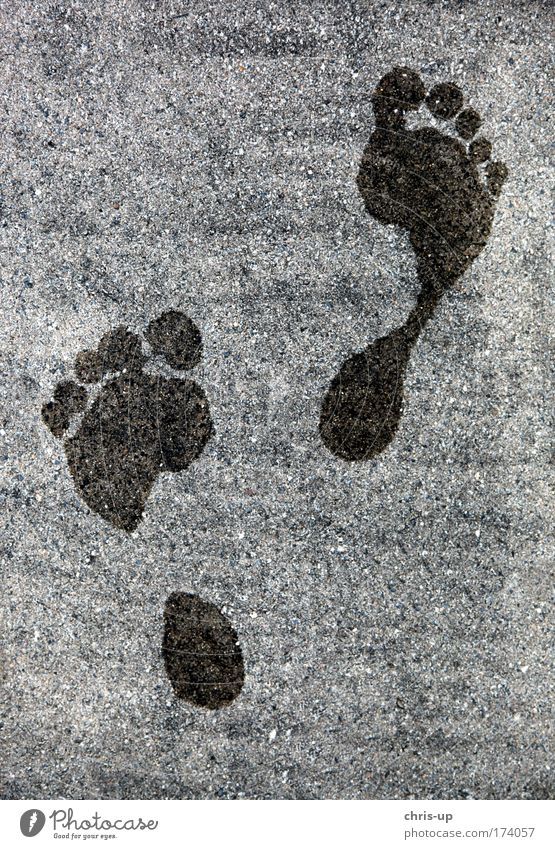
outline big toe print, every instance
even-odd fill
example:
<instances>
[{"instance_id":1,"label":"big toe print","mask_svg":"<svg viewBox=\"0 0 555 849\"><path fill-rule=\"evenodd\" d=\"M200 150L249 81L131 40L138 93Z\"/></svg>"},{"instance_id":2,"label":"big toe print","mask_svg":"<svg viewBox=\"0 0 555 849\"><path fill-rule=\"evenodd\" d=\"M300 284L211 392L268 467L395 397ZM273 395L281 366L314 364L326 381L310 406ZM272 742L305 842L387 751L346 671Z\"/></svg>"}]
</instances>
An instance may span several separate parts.
<instances>
[{"instance_id":1,"label":"big toe print","mask_svg":"<svg viewBox=\"0 0 555 849\"><path fill-rule=\"evenodd\" d=\"M505 164L491 161L491 143L484 137L474 138L481 124L481 118L473 108L463 108L463 94L454 83L439 83L427 94L418 74L406 68L395 68L380 81L372 97L376 126L364 152L356 182L368 212L381 223L397 225L408 230L411 244L416 254L420 291L416 305L403 326L370 344L366 349L349 357L333 380L323 401L320 419L320 434L328 449L342 459L353 461L368 460L384 450L394 437L403 409L403 380L412 349L421 331L432 315L443 292L459 278L483 249L490 233L496 201L507 174ZM451 122L451 135L429 126L409 130L406 123L407 113L419 109L424 102L436 120Z\"/></svg>"},{"instance_id":2,"label":"big toe print","mask_svg":"<svg viewBox=\"0 0 555 849\"><path fill-rule=\"evenodd\" d=\"M42 418L55 437L63 438L75 417L83 414L75 433L65 439L64 447L69 467L79 494L90 508L115 526L126 531L133 531L140 522L151 489L159 473L183 471L200 456L213 431L207 398L201 388L194 381L180 377L166 378L143 370L146 360L141 339L124 327L118 327L105 335L95 350L81 352L76 358L75 371L79 383L68 381L58 384L51 401L42 407ZM193 368L201 360L201 334L192 320L178 311L168 311L150 323L145 335L153 354L163 356L172 368L183 371ZM87 407L88 393L83 384L100 384L95 400Z\"/></svg>"}]
</instances>

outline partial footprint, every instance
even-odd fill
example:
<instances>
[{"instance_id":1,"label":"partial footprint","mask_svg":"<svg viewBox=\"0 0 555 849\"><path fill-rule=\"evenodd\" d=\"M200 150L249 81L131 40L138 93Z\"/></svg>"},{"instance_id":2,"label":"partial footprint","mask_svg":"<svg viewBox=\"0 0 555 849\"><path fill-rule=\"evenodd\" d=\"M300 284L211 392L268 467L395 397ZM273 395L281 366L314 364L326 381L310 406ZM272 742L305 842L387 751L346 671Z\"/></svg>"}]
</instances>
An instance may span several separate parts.
<instances>
[{"instance_id":1,"label":"partial footprint","mask_svg":"<svg viewBox=\"0 0 555 849\"><path fill-rule=\"evenodd\" d=\"M372 97L376 126L362 157L357 183L368 212L383 224L395 224L408 230L417 259L417 268L421 289L415 306L404 325L346 360L331 384L323 401L319 426L322 439L331 452L343 459L353 461L368 460L384 450L394 437L402 413L403 381L412 348L426 323L432 315L442 294L459 278L483 249L490 233L496 201L507 174L505 164L490 161L491 143L481 136L470 143L481 123L480 115L471 108L461 109L464 95L454 83L444 83L434 86L427 96L422 82L416 73L406 68L395 68L380 81ZM431 113L438 119L455 121L453 128L460 138L444 134L431 126L412 130L406 126L406 112L418 109L424 100Z\"/></svg>"},{"instance_id":2,"label":"partial footprint","mask_svg":"<svg viewBox=\"0 0 555 849\"><path fill-rule=\"evenodd\" d=\"M69 468L78 491L89 507L118 528L132 532L139 523L152 486L160 472L181 472L200 456L213 431L207 398L202 390L194 381L177 377L169 379L142 371L146 361L140 338L124 327L118 327L103 336L96 350L82 352L76 357L75 370L78 380L87 384L103 381L98 395L85 413L74 435L65 440L64 446ZM188 370L199 364L202 348L200 332L194 323L182 312L168 311L150 323L145 336L154 354L163 356L173 369ZM42 407L43 420L57 438L62 438L70 426L72 419L86 409L88 393L84 387L71 380L58 384L54 392L54 399Z\"/></svg>"},{"instance_id":3,"label":"partial footprint","mask_svg":"<svg viewBox=\"0 0 555 849\"><path fill-rule=\"evenodd\" d=\"M215 709L228 705L240 694L244 681L244 665L237 634L227 618L215 605L204 601L197 596L181 592L171 593L166 603L163 653L166 670L176 696L198 706Z\"/></svg>"}]
</instances>

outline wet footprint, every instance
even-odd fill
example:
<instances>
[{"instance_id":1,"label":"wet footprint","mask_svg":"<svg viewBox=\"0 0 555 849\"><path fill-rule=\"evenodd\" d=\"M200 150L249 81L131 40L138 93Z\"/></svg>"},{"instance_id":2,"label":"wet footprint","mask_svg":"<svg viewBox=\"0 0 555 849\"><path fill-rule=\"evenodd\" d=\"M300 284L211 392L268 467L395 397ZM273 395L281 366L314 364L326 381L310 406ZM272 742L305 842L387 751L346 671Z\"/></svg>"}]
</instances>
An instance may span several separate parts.
<instances>
[{"instance_id":1,"label":"wet footprint","mask_svg":"<svg viewBox=\"0 0 555 849\"><path fill-rule=\"evenodd\" d=\"M213 431L208 402L202 390L195 382L181 378L167 378L143 371L147 361L140 338L124 327L118 327L102 337L96 350L80 352L75 360L75 374L82 384L100 384L98 396L87 409L88 394L86 388L73 381L64 381L56 387L52 401L42 407L42 418L55 437L63 439L75 417L84 414L74 435L66 438L64 445L69 467L77 489L88 506L118 528L131 531L139 525L150 490L160 472L181 472L200 456ZM231 703L239 694L244 682L244 664L237 634L227 619L214 605L186 593L174 593L167 599L164 618L163 654L166 670L176 696L199 706L216 709ZM193 369L200 361L202 347L200 331L188 317L176 310L164 313L149 324L145 336L153 354L162 356L172 368L181 371Z\"/></svg>"},{"instance_id":2,"label":"wet footprint","mask_svg":"<svg viewBox=\"0 0 555 849\"><path fill-rule=\"evenodd\" d=\"M166 670L176 696L195 705L211 709L217 709L228 705L240 694L244 681L244 665L237 634L227 618L213 604L201 600L198 596L176 591L170 595L166 603L164 619L165 624L163 646L163 653Z\"/></svg>"},{"instance_id":3,"label":"wet footprint","mask_svg":"<svg viewBox=\"0 0 555 849\"><path fill-rule=\"evenodd\" d=\"M357 184L368 212L383 224L395 224L408 230L411 244L416 254L418 277L421 287L416 305L403 326L370 344L365 350L349 357L331 383L322 405L319 428L323 442L336 456L349 461L368 460L383 451L394 437L402 413L403 381L412 348L424 326L433 314L441 296L464 272L484 248L491 229L496 200L507 175L506 165L490 161L491 143L484 137L473 139L481 124L480 116L473 108L464 108L462 91L454 83L442 83L433 87L427 95L418 74L406 68L395 68L379 82L372 98L376 127L364 151L357 179ZM410 130L406 125L406 113L419 108L424 101L435 118L452 122L458 138L443 133L431 126Z\"/></svg>"},{"instance_id":4,"label":"wet footprint","mask_svg":"<svg viewBox=\"0 0 555 849\"><path fill-rule=\"evenodd\" d=\"M88 390L74 381L64 381L56 387L52 401L42 407L42 418L55 437L63 438L75 417L84 413L76 432L65 440L64 447L69 467L79 494L90 508L115 526L129 532L137 528L153 484L160 472L181 472L200 456L213 431L207 398L195 381L181 378L167 378L143 371L146 360L140 338L124 327L118 327L103 336L96 350L82 352L76 357L75 370L78 381L86 384L101 383L99 394L87 409ZM202 346L200 333L193 321L181 312L167 311L149 324L145 336L153 354L162 356L172 368L183 371L191 369L200 362Z\"/></svg>"}]
</instances>

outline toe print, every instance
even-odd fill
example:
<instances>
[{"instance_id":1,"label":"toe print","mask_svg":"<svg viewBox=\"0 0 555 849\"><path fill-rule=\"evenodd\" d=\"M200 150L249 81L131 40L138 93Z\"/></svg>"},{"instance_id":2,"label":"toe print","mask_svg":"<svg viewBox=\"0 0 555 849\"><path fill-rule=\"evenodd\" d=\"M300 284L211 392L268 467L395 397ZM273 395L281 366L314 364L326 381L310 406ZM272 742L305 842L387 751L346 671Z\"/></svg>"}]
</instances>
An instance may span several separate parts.
<instances>
[{"instance_id":1,"label":"toe print","mask_svg":"<svg viewBox=\"0 0 555 849\"><path fill-rule=\"evenodd\" d=\"M140 521L151 489L159 473L183 471L200 456L213 431L207 398L195 381L181 378L166 378L143 371L146 360L140 338L124 327L118 327L105 335L95 350L81 352L76 358L75 373L80 382L90 384L102 382L97 397L87 409L87 389L72 381L60 383L54 392L54 399L42 407L42 418L55 437L62 438L69 428L73 418L85 411L75 433L65 439L64 447L69 467L79 494L90 508L115 526L126 531L133 531ZM146 336L154 353L164 356L172 367L183 370L191 368L199 362L201 351L200 333L192 321L182 313L171 311L163 314L149 325Z\"/></svg>"},{"instance_id":2,"label":"toe print","mask_svg":"<svg viewBox=\"0 0 555 849\"><path fill-rule=\"evenodd\" d=\"M483 249L490 233L496 201L508 173L504 163L490 161L491 143L483 136L471 142L481 124L481 118L473 108L463 108L463 94L454 83L442 83L433 87L427 96L422 82L416 73L406 68L395 68L380 81L372 98L376 127L364 151L357 179L357 185L369 213L381 223L393 224L408 230L411 244L416 254L418 275L421 288L416 305L403 326L370 344L365 350L348 358L332 382L323 401L320 420L320 434L325 445L338 457L352 461L368 460L384 450L394 437L403 408L403 381L412 348L423 328L432 315L442 294L461 276ZM424 100L430 112L438 119L454 121L454 130L460 138L441 132L433 127L410 129L406 126L406 114L420 107Z\"/></svg>"},{"instance_id":3,"label":"toe print","mask_svg":"<svg viewBox=\"0 0 555 849\"><path fill-rule=\"evenodd\" d=\"M42 411L42 417L54 436L60 439L70 426L71 418L85 409L87 398L87 393L85 389L72 381L67 381L59 384L54 393L54 400L44 405Z\"/></svg>"},{"instance_id":4,"label":"toe print","mask_svg":"<svg viewBox=\"0 0 555 849\"><path fill-rule=\"evenodd\" d=\"M228 705L240 694L244 681L244 665L237 634L228 620L213 604L201 600L198 596L177 592L171 594L166 603L163 653L167 674L177 697L198 706L215 709Z\"/></svg>"}]
</instances>

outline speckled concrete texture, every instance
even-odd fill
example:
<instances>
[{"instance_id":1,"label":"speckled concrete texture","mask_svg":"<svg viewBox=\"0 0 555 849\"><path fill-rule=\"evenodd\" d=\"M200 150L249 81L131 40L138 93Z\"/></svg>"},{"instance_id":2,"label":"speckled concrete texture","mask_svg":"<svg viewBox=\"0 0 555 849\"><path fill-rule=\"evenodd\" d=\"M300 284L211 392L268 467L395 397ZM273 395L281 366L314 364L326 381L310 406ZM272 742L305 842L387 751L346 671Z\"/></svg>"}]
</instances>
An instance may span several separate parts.
<instances>
[{"instance_id":1,"label":"speckled concrete texture","mask_svg":"<svg viewBox=\"0 0 555 849\"><path fill-rule=\"evenodd\" d=\"M549 380L553 311L549 228L553 8L548 1L270 0L93 0L59 3L5 0L0 7L0 256L2 287L2 423L1 777L3 798L554 798L555 792L552 398ZM345 357L404 322L418 295L414 257L406 233L370 218L354 181L373 124L371 95L380 78L396 64L418 70L427 87L452 80L483 117L482 131L509 169L486 248L440 304L413 351L405 382L407 405L394 441L369 462L345 463L326 450L317 431L322 397ZM193 376L209 399L215 434L188 471L158 476L139 525L131 534L113 527L85 505L74 488L61 443L45 428L40 411L59 381L74 379L74 357L120 324L139 334L166 309L188 314L202 333L203 357ZM239 635L245 669L244 689L231 706L211 712L176 699L163 665L164 604L172 592L194 593L223 611Z\"/></svg>"}]
</instances>

